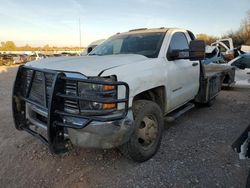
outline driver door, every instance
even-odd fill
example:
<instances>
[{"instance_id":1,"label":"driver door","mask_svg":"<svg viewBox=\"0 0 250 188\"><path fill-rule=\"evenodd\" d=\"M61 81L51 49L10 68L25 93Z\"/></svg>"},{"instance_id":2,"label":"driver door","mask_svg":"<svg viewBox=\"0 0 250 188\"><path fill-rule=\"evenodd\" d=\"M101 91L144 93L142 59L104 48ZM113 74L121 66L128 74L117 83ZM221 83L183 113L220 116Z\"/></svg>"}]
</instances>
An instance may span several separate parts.
<instances>
[{"instance_id":1,"label":"driver door","mask_svg":"<svg viewBox=\"0 0 250 188\"><path fill-rule=\"evenodd\" d=\"M189 41L191 40L188 34L184 32L176 32L173 33L168 47L166 61L167 71L168 69L166 84L168 92L167 101L167 108L169 112L179 107L189 101L193 99L197 94L199 89L199 85L200 67L199 61L191 61L187 59L169 60L168 53L173 50L178 50L189 49Z\"/></svg>"}]
</instances>

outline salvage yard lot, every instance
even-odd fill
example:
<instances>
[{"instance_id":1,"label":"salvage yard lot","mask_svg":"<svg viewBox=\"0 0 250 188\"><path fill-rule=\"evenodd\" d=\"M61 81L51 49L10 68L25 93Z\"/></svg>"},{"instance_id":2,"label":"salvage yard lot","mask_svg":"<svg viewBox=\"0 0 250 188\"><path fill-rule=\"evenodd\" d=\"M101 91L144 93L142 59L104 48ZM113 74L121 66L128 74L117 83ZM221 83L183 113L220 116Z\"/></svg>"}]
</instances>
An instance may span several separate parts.
<instances>
[{"instance_id":1,"label":"salvage yard lot","mask_svg":"<svg viewBox=\"0 0 250 188\"><path fill-rule=\"evenodd\" d=\"M214 105L209 108L196 108L187 113L172 123L167 123L160 150L151 160L140 164L129 161L125 158L115 149L109 150L104 150L84 149L76 148L62 156L53 156L48 152L47 148L34 138L26 133L15 130L11 113L11 91L17 67L5 68L0 66L0 168L0 183L1 187L244 187L250 166L250 160L239 160L237 154L232 151L231 146L233 142L247 126L250 122L250 90L242 89L237 89L222 91L219 95Z\"/></svg>"}]
</instances>

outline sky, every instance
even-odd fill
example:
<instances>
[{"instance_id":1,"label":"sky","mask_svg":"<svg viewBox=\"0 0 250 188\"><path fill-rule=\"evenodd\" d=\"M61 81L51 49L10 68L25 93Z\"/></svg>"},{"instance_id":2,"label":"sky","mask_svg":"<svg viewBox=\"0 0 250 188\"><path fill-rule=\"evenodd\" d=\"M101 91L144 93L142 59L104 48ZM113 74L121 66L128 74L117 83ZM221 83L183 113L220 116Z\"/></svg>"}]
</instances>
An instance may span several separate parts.
<instances>
[{"instance_id":1,"label":"sky","mask_svg":"<svg viewBox=\"0 0 250 188\"><path fill-rule=\"evenodd\" d=\"M0 41L12 40L19 46L27 44L34 46L42 46L46 44L57 46L80 46L79 28L81 28L81 42L82 46L86 46L93 41L100 39L106 38L118 32L122 32L137 28L178 27L191 30L194 34L205 33L209 35L220 36L231 30L236 30L240 27L241 21L246 15L246 11L250 9L250 0L117 0L113 1L109 0L59 0L61 1L49 0L36 1L32 0L0 0ZM79 25L79 19L81 24Z\"/></svg>"}]
</instances>

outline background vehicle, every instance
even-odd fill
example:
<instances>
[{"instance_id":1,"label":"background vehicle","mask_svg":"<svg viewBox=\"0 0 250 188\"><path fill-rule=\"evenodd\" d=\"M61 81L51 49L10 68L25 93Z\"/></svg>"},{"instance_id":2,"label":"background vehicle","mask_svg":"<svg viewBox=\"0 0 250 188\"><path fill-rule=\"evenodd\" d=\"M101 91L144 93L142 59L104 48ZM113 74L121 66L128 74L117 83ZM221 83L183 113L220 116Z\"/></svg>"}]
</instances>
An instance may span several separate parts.
<instances>
[{"instance_id":1,"label":"background vehicle","mask_svg":"<svg viewBox=\"0 0 250 188\"><path fill-rule=\"evenodd\" d=\"M241 48L242 51L246 53L250 53L250 46L246 45L242 45Z\"/></svg>"},{"instance_id":2,"label":"background vehicle","mask_svg":"<svg viewBox=\"0 0 250 188\"><path fill-rule=\"evenodd\" d=\"M95 47L99 45L106 40L104 39L101 39L94 41L90 44L88 45L87 50L87 54L91 52Z\"/></svg>"},{"instance_id":3,"label":"background vehicle","mask_svg":"<svg viewBox=\"0 0 250 188\"><path fill-rule=\"evenodd\" d=\"M38 60L46 58L46 55L44 54L39 53L35 53L31 55L30 55L28 59L28 61L31 61Z\"/></svg>"},{"instance_id":4,"label":"background vehicle","mask_svg":"<svg viewBox=\"0 0 250 188\"><path fill-rule=\"evenodd\" d=\"M227 63L229 65L237 67L236 71L235 72L235 78L236 84L237 86L246 87L250 87L250 53L245 53L240 55L236 58Z\"/></svg>"},{"instance_id":5,"label":"background vehicle","mask_svg":"<svg viewBox=\"0 0 250 188\"><path fill-rule=\"evenodd\" d=\"M233 52L234 48L233 42L232 38L228 38L224 39L215 40L217 41L213 43L212 42L211 46L217 46L224 55Z\"/></svg>"},{"instance_id":6,"label":"background vehicle","mask_svg":"<svg viewBox=\"0 0 250 188\"><path fill-rule=\"evenodd\" d=\"M205 59L203 60L202 61L203 64L207 65L211 63L221 64L222 63L226 63L226 62L223 55L222 54L217 46L211 46L207 45L206 48L206 50Z\"/></svg>"},{"instance_id":7,"label":"background vehicle","mask_svg":"<svg viewBox=\"0 0 250 188\"><path fill-rule=\"evenodd\" d=\"M2 59L1 57L2 65L3 65L7 66L12 65L14 61L14 57L16 57L16 55L12 54L3 54Z\"/></svg>"},{"instance_id":8,"label":"background vehicle","mask_svg":"<svg viewBox=\"0 0 250 188\"><path fill-rule=\"evenodd\" d=\"M53 54L53 57L58 57L65 56L63 54Z\"/></svg>"},{"instance_id":9,"label":"background vehicle","mask_svg":"<svg viewBox=\"0 0 250 188\"><path fill-rule=\"evenodd\" d=\"M3 64L2 60L3 56L3 54L0 54L0 66L4 65Z\"/></svg>"},{"instance_id":10,"label":"background vehicle","mask_svg":"<svg viewBox=\"0 0 250 188\"><path fill-rule=\"evenodd\" d=\"M26 63L28 60L28 55L24 54L17 54L19 55L15 55L13 58L13 64L19 64Z\"/></svg>"},{"instance_id":11,"label":"background vehicle","mask_svg":"<svg viewBox=\"0 0 250 188\"><path fill-rule=\"evenodd\" d=\"M108 148L119 147L124 155L136 161L141 162L149 159L156 153L160 145L164 125L163 117L166 116L170 119L174 119L194 107L193 102L207 105L211 105L218 94L224 81L233 82L234 80L226 79L229 73L234 75L234 67L228 66L220 66L209 68L205 67L199 60L205 59L205 43L196 39L191 32L184 29L176 29L160 28L158 29L138 29L123 33L119 33L111 37L93 49L88 56L74 57L61 57L56 60L52 58L31 62L19 68L14 86L13 97L13 111L16 128L20 130L24 130L46 143L52 152L56 153L65 152L68 139L75 145L96 148ZM38 130L47 130L46 134L42 135Z\"/></svg>"}]
</instances>

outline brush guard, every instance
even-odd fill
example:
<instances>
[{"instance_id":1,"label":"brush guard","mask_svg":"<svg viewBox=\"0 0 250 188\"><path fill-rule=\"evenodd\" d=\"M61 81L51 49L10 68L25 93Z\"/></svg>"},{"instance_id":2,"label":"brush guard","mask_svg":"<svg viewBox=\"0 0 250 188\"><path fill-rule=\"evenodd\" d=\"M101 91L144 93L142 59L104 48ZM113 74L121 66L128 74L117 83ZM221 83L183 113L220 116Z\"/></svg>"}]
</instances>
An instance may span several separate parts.
<instances>
[{"instance_id":1,"label":"brush guard","mask_svg":"<svg viewBox=\"0 0 250 188\"><path fill-rule=\"evenodd\" d=\"M12 104L13 116L16 129L20 130L24 130L39 139L48 146L50 151L55 154L62 153L67 151L66 144L68 140L65 137L65 128L82 129L87 126L93 121L108 122L123 119L127 116L128 111L129 91L128 83L116 81L106 81L87 79L75 78L67 77L65 73L46 69L39 69L31 67L20 66L18 70L13 89L12 100ZM78 86L79 82L104 85L117 86L115 87L121 86L125 88L125 97L121 99L113 99L109 100L95 99L97 100L82 97L80 96L67 95L65 92L65 84L67 80L76 81ZM64 99L75 99L79 104L79 101L86 101L110 104L111 103L117 103L115 104L123 103L125 107L118 115L105 117L96 115L97 116L86 116L80 113L76 114L67 112L64 111ZM31 123L26 116L26 103L33 105L47 112L48 115L47 120L47 138L30 128ZM45 98L41 103L30 99L30 95L35 76L38 71L42 76L42 85ZM66 123L63 121L63 117L72 117L81 118L86 120L83 124L79 125L70 123ZM47 91L45 74L51 74L53 78L51 89ZM31 71L30 80L31 81L27 82L27 71ZM48 93L48 100L45 99Z\"/></svg>"}]
</instances>

